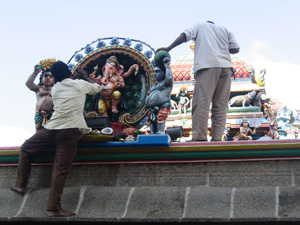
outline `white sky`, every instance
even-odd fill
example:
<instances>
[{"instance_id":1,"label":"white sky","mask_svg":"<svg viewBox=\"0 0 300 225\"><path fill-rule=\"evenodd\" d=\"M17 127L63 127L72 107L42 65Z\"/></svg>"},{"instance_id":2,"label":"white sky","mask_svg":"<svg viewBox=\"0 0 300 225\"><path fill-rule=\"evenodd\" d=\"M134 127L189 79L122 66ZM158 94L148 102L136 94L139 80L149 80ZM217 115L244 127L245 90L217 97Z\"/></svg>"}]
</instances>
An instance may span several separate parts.
<instances>
[{"instance_id":1,"label":"white sky","mask_svg":"<svg viewBox=\"0 0 300 225\"><path fill-rule=\"evenodd\" d=\"M35 93L30 91L25 85L26 78L33 72L33 66L41 60L48 58L55 58L67 62L76 51L99 38L114 36L142 40L155 49L169 45L183 30L191 26L196 22L210 20L223 25L233 32L241 47L240 53L236 55L254 66L257 75L262 68L267 69L266 80L266 90L268 94L293 108L300 108L297 98L300 75L300 63L299 59L300 41L299 17L300 0L189 0L154 0L150 1L118 0L87 0L83 1L75 0L53 0L49 1L33 0L22 1L14 0L0 0L0 62L1 74L0 91L1 105L0 128L0 146L17 146L34 133L34 123ZM173 60L190 53L190 42L173 49L170 53Z\"/></svg>"}]
</instances>

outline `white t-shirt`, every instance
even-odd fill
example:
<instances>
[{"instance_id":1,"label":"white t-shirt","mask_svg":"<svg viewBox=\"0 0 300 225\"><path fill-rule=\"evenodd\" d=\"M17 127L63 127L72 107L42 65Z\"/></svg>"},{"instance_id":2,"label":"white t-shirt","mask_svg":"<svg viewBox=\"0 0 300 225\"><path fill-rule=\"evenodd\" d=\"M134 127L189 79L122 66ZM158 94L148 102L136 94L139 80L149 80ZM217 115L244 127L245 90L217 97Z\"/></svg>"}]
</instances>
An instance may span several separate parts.
<instances>
[{"instance_id":1,"label":"white t-shirt","mask_svg":"<svg viewBox=\"0 0 300 225\"><path fill-rule=\"evenodd\" d=\"M101 91L101 86L96 83L90 83L83 80L73 80L69 78L57 83L53 86L51 91L54 107L54 111L50 120L46 124L44 128L57 130L58 129L75 128L79 128L80 133L80 137L85 134L89 132L90 129L87 126L83 116L83 112L86 96L86 94L95 95Z\"/></svg>"},{"instance_id":2,"label":"white t-shirt","mask_svg":"<svg viewBox=\"0 0 300 225\"><path fill-rule=\"evenodd\" d=\"M194 59L194 74L198 70L206 68L219 67L225 68L229 68L233 67L231 62L231 58L229 50L230 49L240 48L234 37L232 33L222 26L219 26L206 22L202 23L197 23L192 27L184 31L187 41L191 40L195 40Z\"/></svg>"}]
</instances>

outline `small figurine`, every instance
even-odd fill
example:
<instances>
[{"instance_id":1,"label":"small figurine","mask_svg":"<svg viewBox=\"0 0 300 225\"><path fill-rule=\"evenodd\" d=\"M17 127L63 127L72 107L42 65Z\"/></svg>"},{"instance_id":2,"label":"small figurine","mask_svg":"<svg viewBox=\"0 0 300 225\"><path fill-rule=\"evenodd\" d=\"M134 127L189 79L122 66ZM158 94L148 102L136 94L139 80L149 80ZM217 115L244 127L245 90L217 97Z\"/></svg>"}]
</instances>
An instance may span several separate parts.
<instances>
[{"instance_id":1,"label":"small figurine","mask_svg":"<svg viewBox=\"0 0 300 225\"><path fill-rule=\"evenodd\" d=\"M271 124L271 129L268 134L268 136L269 136L273 139L279 139L280 137L277 131L278 127L277 122L275 122L272 126Z\"/></svg>"},{"instance_id":2,"label":"small figurine","mask_svg":"<svg viewBox=\"0 0 300 225\"><path fill-rule=\"evenodd\" d=\"M158 51L155 56L155 61L156 65L154 68L154 75L156 83L151 87L150 92L146 99L146 107L150 109L149 114L150 132L152 134L165 134L165 121L170 113L171 109L171 94L173 86L173 75L170 67L170 63L171 59L169 53L165 51Z\"/></svg>"},{"instance_id":3,"label":"small figurine","mask_svg":"<svg viewBox=\"0 0 300 225\"><path fill-rule=\"evenodd\" d=\"M186 89L186 87L182 87L179 92L176 96L177 99L179 99L178 110L179 108L179 113L186 113L186 110L190 102L190 97Z\"/></svg>"},{"instance_id":4,"label":"small figurine","mask_svg":"<svg viewBox=\"0 0 300 225\"><path fill-rule=\"evenodd\" d=\"M257 139L259 141L263 141L272 140L272 138L268 135L268 131L266 130L263 131L263 136Z\"/></svg>"},{"instance_id":5,"label":"small figurine","mask_svg":"<svg viewBox=\"0 0 300 225\"><path fill-rule=\"evenodd\" d=\"M272 101L273 100L269 99L263 104L264 113L263 111L264 115L264 117L271 123L275 122L274 121L274 111L272 103Z\"/></svg>"},{"instance_id":6,"label":"small figurine","mask_svg":"<svg viewBox=\"0 0 300 225\"><path fill-rule=\"evenodd\" d=\"M242 123L240 127L240 131L235 135L233 139L234 141L245 140L252 140L252 136L248 135L250 133L252 135L254 135L256 132L256 128L258 127L255 127L252 131L251 128L250 129L248 121L247 119L243 119Z\"/></svg>"},{"instance_id":7,"label":"small figurine","mask_svg":"<svg viewBox=\"0 0 300 225\"><path fill-rule=\"evenodd\" d=\"M53 112L53 103L51 93L51 89L55 82L53 77L50 71L50 68L55 61L54 57L53 59L47 59L40 61L40 63L34 67L34 71L28 78L26 82L26 86L32 91L36 93L37 103L36 101L35 118L35 125L36 131L39 131L46 123L50 118ZM37 86L34 82L36 76L42 71L38 85Z\"/></svg>"}]
</instances>

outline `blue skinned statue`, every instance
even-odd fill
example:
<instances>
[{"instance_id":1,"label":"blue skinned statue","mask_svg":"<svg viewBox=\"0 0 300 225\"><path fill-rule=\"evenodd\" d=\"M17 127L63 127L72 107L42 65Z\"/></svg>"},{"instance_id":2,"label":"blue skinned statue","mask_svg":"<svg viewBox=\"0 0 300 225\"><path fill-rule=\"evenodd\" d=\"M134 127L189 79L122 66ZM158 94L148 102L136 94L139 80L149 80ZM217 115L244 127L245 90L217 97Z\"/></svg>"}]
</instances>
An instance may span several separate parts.
<instances>
[{"instance_id":1,"label":"blue skinned statue","mask_svg":"<svg viewBox=\"0 0 300 225\"><path fill-rule=\"evenodd\" d=\"M164 51L158 51L155 56L155 62L156 64L154 68L154 73L153 75L155 79L155 84L151 87L150 92L146 99L146 107L150 109L148 117L148 120L150 124L150 134L165 134L165 123L166 119L170 113L171 109L171 94L173 86L173 75L170 66L171 58L168 52Z\"/></svg>"}]
</instances>

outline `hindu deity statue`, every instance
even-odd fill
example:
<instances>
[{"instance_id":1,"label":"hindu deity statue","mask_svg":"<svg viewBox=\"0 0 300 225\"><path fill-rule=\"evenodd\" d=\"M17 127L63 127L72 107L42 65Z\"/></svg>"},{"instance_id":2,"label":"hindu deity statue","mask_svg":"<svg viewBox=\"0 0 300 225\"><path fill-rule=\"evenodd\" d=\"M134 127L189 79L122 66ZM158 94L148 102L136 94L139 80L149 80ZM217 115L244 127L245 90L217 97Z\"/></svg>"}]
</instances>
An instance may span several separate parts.
<instances>
[{"instance_id":1,"label":"hindu deity statue","mask_svg":"<svg viewBox=\"0 0 300 225\"><path fill-rule=\"evenodd\" d=\"M275 116L273 107L272 102L271 98L270 100L269 98L263 105L263 111L264 109L263 113L265 118L272 124L273 124Z\"/></svg>"},{"instance_id":2,"label":"hindu deity statue","mask_svg":"<svg viewBox=\"0 0 300 225\"><path fill-rule=\"evenodd\" d=\"M111 56L106 60L106 64L102 68L102 76L96 75L98 70L98 66L94 67L94 73L90 74L90 78L95 80L99 84L103 85L103 89L100 93L100 98L98 102L98 112L102 115L108 115L108 111L110 108L112 113L118 113L118 106L122 98L120 90L121 89L125 88L125 79L132 75L135 70L135 76L137 73L139 68L140 67L136 64L131 65L128 71L124 73L124 66L119 63L116 56Z\"/></svg>"},{"instance_id":3,"label":"hindu deity statue","mask_svg":"<svg viewBox=\"0 0 300 225\"><path fill-rule=\"evenodd\" d=\"M278 111L276 117L277 122L278 126L278 132L280 135L281 136L286 136L288 131L292 129L293 129L291 123L294 118L293 119L293 114L292 110L288 109L286 105L283 105Z\"/></svg>"},{"instance_id":4,"label":"hindu deity statue","mask_svg":"<svg viewBox=\"0 0 300 225\"><path fill-rule=\"evenodd\" d=\"M160 51L156 53L155 58L156 65L154 69L155 84L151 87L150 92L146 99L146 107L150 109L148 117L148 120L150 124L150 134L165 134L165 123L166 119L170 113L171 109L171 94L173 86L173 75L170 66L171 59L169 53L165 51Z\"/></svg>"},{"instance_id":5,"label":"hindu deity statue","mask_svg":"<svg viewBox=\"0 0 300 225\"><path fill-rule=\"evenodd\" d=\"M235 135L233 139L234 141L245 140L252 140L252 136L251 135L254 135L256 132L256 128L258 127L256 127L252 130L249 126L248 120L246 118L242 121L239 132ZM250 136L249 134L250 133Z\"/></svg>"},{"instance_id":6,"label":"hindu deity statue","mask_svg":"<svg viewBox=\"0 0 300 225\"><path fill-rule=\"evenodd\" d=\"M187 91L186 87L182 87L179 92L176 96L176 97L179 101L177 107L178 105L179 113L186 113L187 108L190 102L190 97Z\"/></svg>"},{"instance_id":7,"label":"hindu deity statue","mask_svg":"<svg viewBox=\"0 0 300 225\"><path fill-rule=\"evenodd\" d=\"M256 82L258 86L263 87L265 86L265 81L266 69L261 69L260 73L256 79Z\"/></svg>"},{"instance_id":8,"label":"hindu deity statue","mask_svg":"<svg viewBox=\"0 0 300 225\"><path fill-rule=\"evenodd\" d=\"M53 59L47 59L40 61L40 63L34 67L34 71L28 78L26 82L26 86L32 91L36 93L36 99L37 99L35 111L35 125L36 131L39 131L46 123L50 119L53 112L53 103L51 93L52 86L54 85L54 78L50 72L50 68L55 61L54 57ZM40 72L39 83L36 85L34 82L35 78Z\"/></svg>"},{"instance_id":9,"label":"hindu deity statue","mask_svg":"<svg viewBox=\"0 0 300 225\"><path fill-rule=\"evenodd\" d=\"M279 139L280 137L278 131L277 133L278 128L278 125L276 121L275 120L274 124L271 124L270 128L271 126L271 128L269 132L268 131L268 136L269 136L273 139Z\"/></svg>"}]
</instances>

